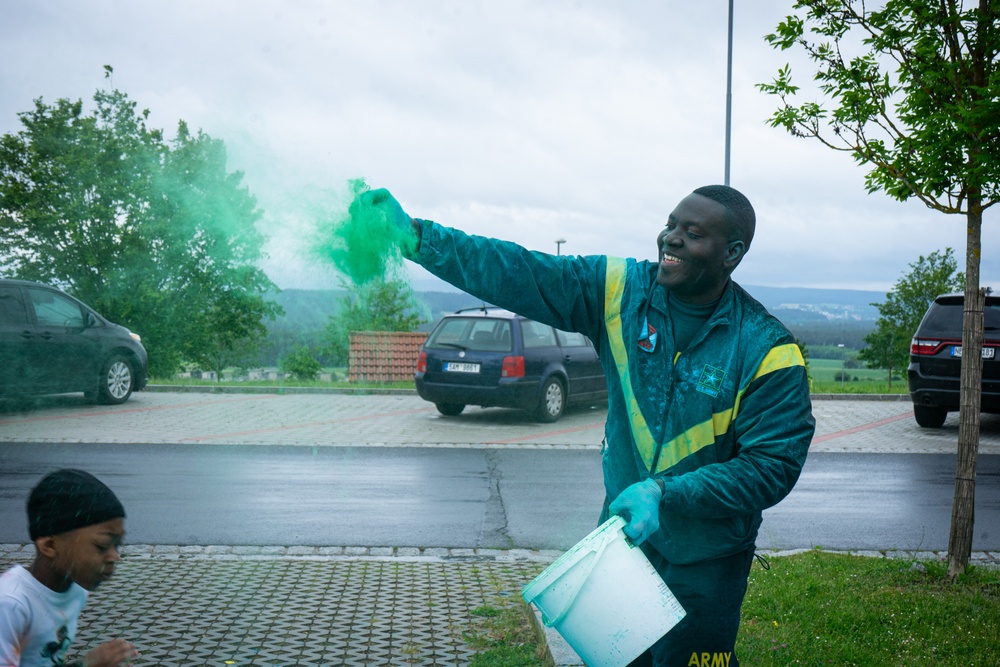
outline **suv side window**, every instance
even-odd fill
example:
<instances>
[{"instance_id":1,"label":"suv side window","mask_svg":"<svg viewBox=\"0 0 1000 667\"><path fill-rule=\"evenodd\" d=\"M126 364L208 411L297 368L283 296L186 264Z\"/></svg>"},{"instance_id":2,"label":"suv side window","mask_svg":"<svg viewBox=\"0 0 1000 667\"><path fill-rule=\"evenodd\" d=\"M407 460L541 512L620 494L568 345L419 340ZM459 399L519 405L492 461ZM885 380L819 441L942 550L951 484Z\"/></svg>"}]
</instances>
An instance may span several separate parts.
<instances>
[{"instance_id":1,"label":"suv side window","mask_svg":"<svg viewBox=\"0 0 1000 667\"><path fill-rule=\"evenodd\" d=\"M61 327L81 329L85 327L85 322L81 308L77 303L58 294L45 290L28 288L28 294L34 306L38 326Z\"/></svg>"},{"instance_id":2,"label":"suv side window","mask_svg":"<svg viewBox=\"0 0 1000 667\"><path fill-rule=\"evenodd\" d=\"M587 339L582 333L576 332L568 332L560 330L555 330L561 347L586 347L588 343Z\"/></svg>"},{"instance_id":3,"label":"suv side window","mask_svg":"<svg viewBox=\"0 0 1000 667\"><path fill-rule=\"evenodd\" d=\"M25 325L28 323L27 314L22 297L20 288L14 287L0 287L0 324L11 326Z\"/></svg>"},{"instance_id":4,"label":"suv side window","mask_svg":"<svg viewBox=\"0 0 1000 667\"><path fill-rule=\"evenodd\" d=\"M532 320L521 320L522 335L525 349L534 348L551 347L556 345L555 330L550 326L536 322Z\"/></svg>"}]
</instances>

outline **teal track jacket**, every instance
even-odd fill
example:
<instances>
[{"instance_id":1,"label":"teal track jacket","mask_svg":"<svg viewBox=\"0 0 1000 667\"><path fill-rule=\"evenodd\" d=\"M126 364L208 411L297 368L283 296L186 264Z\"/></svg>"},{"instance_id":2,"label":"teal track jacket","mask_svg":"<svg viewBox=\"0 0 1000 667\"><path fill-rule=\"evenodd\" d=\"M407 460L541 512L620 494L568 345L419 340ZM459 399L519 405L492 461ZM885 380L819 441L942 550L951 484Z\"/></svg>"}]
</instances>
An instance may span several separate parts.
<instances>
[{"instance_id":1,"label":"teal track jacket","mask_svg":"<svg viewBox=\"0 0 1000 667\"><path fill-rule=\"evenodd\" d=\"M789 331L739 286L730 280L713 315L683 353L675 353L664 287L656 285L657 263L602 256L555 256L528 250L513 243L470 235L421 220L422 244L411 259L445 281L485 301L555 327L588 335L599 351L609 390L603 469L607 503L632 484L653 476L664 480L665 492L660 508L660 530L648 542L672 563L686 564L737 553L754 545L763 510L783 500L798 480L815 428L804 361ZM640 349L642 306L653 291L647 321L659 333L652 353Z\"/></svg>"}]
</instances>

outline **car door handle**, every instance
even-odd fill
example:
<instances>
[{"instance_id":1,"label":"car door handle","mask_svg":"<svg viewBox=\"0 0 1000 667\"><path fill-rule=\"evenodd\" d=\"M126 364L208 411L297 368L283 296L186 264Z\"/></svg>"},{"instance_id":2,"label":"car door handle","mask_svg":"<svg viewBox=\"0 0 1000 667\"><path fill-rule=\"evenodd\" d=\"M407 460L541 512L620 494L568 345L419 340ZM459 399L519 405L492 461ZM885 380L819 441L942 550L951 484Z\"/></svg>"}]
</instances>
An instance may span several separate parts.
<instances>
[{"instance_id":1,"label":"car door handle","mask_svg":"<svg viewBox=\"0 0 1000 667\"><path fill-rule=\"evenodd\" d=\"M34 337L34 333L30 331L26 330L25 330L20 334L23 339L30 339L30 338Z\"/></svg>"},{"instance_id":2,"label":"car door handle","mask_svg":"<svg viewBox=\"0 0 1000 667\"><path fill-rule=\"evenodd\" d=\"M571 362L573 358L572 355L568 355L568 354L563 357L564 362Z\"/></svg>"},{"instance_id":3,"label":"car door handle","mask_svg":"<svg viewBox=\"0 0 1000 667\"><path fill-rule=\"evenodd\" d=\"M44 332L38 335L40 337L45 340L50 340L53 338L53 334L50 332Z\"/></svg>"}]
</instances>

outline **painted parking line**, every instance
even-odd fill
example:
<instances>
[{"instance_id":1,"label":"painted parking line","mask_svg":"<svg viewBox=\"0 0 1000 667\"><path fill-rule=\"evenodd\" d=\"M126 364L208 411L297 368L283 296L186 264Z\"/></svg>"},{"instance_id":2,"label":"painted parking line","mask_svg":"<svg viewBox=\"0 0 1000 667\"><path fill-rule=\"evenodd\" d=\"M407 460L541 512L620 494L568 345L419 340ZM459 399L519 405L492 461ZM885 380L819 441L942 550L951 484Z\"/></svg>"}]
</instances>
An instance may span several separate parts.
<instances>
[{"instance_id":1,"label":"painted parking line","mask_svg":"<svg viewBox=\"0 0 1000 667\"><path fill-rule=\"evenodd\" d=\"M876 428L905 419L909 419L913 417L912 410L895 416L886 418L866 424L819 436L813 437L812 444L816 444Z\"/></svg>"},{"instance_id":2,"label":"painted parking line","mask_svg":"<svg viewBox=\"0 0 1000 667\"><path fill-rule=\"evenodd\" d=\"M204 401L149 407L102 410L90 412L67 414L59 415L9 419L0 417L0 425L52 421L93 417L101 417L111 415L154 412L177 409L204 407L209 405L228 404L276 398L280 396L267 394L230 399Z\"/></svg>"},{"instance_id":3,"label":"painted parking line","mask_svg":"<svg viewBox=\"0 0 1000 667\"><path fill-rule=\"evenodd\" d=\"M285 432L302 429L361 421L365 421L416 414L432 411L432 407L418 409L365 415L295 424L278 427L273 427L191 437L179 439L178 442L200 442L217 439Z\"/></svg>"}]
</instances>

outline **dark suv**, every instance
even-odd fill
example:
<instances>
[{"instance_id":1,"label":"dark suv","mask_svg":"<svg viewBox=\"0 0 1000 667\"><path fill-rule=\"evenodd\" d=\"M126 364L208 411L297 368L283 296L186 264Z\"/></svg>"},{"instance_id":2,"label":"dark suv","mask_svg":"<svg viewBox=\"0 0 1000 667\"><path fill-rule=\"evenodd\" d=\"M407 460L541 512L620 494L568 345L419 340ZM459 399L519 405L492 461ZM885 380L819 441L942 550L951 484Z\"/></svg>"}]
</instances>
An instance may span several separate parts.
<instances>
[{"instance_id":1,"label":"dark suv","mask_svg":"<svg viewBox=\"0 0 1000 667\"><path fill-rule=\"evenodd\" d=\"M561 331L502 309L483 307L459 311L443 317L428 338L419 355L415 381L419 396L435 404L440 413L449 416L459 415L467 405L514 408L531 411L538 421L553 422L559 419L568 403L604 401L607 396L607 387L597 353L590 340L582 334Z\"/></svg>"},{"instance_id":2,"label":"dark suv","mask_svg":"<svg viewBox=\"0 0 1000 667\"><path fill-rule=\"evenodd\" d=\"M147 354L136 334L107 320L78 300L53 287L29 281L0 279L0 396L83 392L89 399L108 404L124 403L134 390L141 390L147 383Z\"/></svg>"},{"instance_id":3,"label":"dark suv","mask_svg":"<svg viewBox=\"0 0 1000 667\"><path fill-rule=\"evenodd\" d=\"M959 294L937 296L923 318L911 343L910 362L907 373L910 394L913 402L916 421L922 427L937 428L943 425L948 412L958 411L960 404L960 370L962 351L963 313L964 296ZM981 408L983 412L1000 413L1000 320L1000 295L987 295L984 308L983 375L982 379Z\"/></svg>"}]
</instances>

